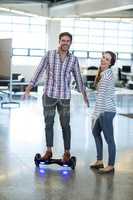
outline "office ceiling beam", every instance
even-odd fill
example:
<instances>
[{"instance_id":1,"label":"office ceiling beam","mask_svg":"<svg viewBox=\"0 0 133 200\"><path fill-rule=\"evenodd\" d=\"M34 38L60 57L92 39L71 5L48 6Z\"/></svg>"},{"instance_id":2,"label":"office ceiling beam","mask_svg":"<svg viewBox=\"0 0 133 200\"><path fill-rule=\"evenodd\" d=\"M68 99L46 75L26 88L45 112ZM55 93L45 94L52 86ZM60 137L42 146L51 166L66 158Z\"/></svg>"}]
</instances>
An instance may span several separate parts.
<instances>
[{"instance_id":1,"label":"office ceiling beam","mask_svg":"<svg viewBox=\"0 0 133 200\"><path fill-rule=\"evenodd\" d=\"M106 17L113 18L111 17L125 18L129 18L133 17L133 0L128 0L124 1L118 0L109 0L111 1L103 0L48 0L0 0L0 7L6 8L10 10L15 10L31 14L38 15L46 17L58 18L61 17L85 17L85 18L89 17L95 18L102 17Z\"/></svg>"},{"instance_id":2,"label":"office ceiling beam","mask_svg":"<svg viewBox=\"0 0 133 200\"><path fill-rule=\"evenodd\" d=\"M103 0L81 0L76 2L67 4L65 5L61 5L55 6L50 8L49 15L52 17L91 17L99 17L106 14L106 16L111 17L113 16L113 13L119 12L119 14L123 12L121 11L127 10L130 12L133 7L133 0L128 0L124 1L118 0L109 0L111 1ZM125 15L128 16L128 12L126 12ZM122 15L118 17L123 17Z\"/></svg>"}]
</instances>

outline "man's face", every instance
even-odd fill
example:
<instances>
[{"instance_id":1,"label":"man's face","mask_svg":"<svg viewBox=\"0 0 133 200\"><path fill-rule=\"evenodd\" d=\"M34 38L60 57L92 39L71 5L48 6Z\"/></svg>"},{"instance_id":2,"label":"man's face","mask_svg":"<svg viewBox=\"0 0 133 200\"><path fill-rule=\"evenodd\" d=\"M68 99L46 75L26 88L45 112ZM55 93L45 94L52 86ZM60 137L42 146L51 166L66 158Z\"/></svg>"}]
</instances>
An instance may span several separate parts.
<instances>
[{"instance_id":1,"label":"man's face","mask_svg":"<svg viewBox=\"0 0 133 200\"><path fill-rule=\"evenodd\" d=\"M62 51L66 51L65 52L69 50L70 47L72 42L71 43L71 38L68 36L64 36L60 38L62 39L59 40L59 47Z\"/></svg>"}]
</instances>

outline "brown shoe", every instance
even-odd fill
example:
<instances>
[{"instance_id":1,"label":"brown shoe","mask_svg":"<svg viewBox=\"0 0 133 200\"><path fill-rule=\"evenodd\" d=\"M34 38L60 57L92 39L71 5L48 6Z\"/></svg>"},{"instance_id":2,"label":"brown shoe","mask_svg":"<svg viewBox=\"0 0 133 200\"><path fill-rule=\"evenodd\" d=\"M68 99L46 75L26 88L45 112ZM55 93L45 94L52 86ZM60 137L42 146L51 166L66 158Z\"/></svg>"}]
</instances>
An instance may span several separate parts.
<instances>
[{"instance_id":1,"label":"brown shoe","mask_svg":"<svg viewBox=\"0 0 133 200\"><path fill-rule=\"evenodd\" d=\"M97 169L104 168L104 165L102 164L94 164L90 165L90 168L93 169Z\"/></svg>"},{"instance_id":2,"label":"brown shoe","mask_svg":"<svg viewBox=\"0 0 133 200\"><path fill-rule=\"evenodd\" d=\"M50 160L52 157L52 151L48 151L48 149L45 154L41 157L42 158L40 159L45 161L46 160Z\"/></svg>"},{"instance_id":3,"label":"brown shoe","mask_svg":"<svg viewBox=\"0 0 133 200\"><path fill-rule=\"evenodd\" d=\"M101 174L110 174L114 173L115 170L114 167L109 169L106 167L107 168L99 169L98 173Z\"/></svg>"},{"instance_id":4,"label":"brown shoe","mask_svg":"<svg viewBox=\"0 0 133 200\"><path fill-rule=\"evenodd\" d=\"M63 162L65 163L69 162L71 156L70 152L65 152L63 156Z\"/></svg>"}]
</instances>

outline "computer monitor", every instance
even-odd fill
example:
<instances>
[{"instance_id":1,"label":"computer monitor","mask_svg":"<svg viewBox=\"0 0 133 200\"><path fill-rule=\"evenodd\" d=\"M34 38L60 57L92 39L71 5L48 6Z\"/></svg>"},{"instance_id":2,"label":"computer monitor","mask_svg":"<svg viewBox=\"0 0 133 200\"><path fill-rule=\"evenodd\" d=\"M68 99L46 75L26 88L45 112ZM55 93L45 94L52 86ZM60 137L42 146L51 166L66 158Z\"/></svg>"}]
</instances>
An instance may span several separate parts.
<instances>
[{"instance_id":1,"label":"computer monitor","mask_svg":"<svg viewBox=\"0 0 133 200\"><path fill-rule=\"evenodd\" d=\"M131 70L131 66L127 65L123 65L122 68L122 72L127 72L128 73L129 72L130 74Z\"/></svg>"}]
</instances>

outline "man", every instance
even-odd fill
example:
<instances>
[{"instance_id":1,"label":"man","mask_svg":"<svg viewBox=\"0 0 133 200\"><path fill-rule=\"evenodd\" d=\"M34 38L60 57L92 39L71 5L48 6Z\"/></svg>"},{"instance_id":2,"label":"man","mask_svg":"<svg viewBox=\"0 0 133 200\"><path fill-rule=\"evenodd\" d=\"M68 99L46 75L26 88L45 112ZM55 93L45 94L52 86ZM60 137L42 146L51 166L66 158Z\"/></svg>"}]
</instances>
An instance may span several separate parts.
<instances>
[{"instance_id":1,"label":"man","mask_svg":"<svg viewBox=\"0 0 133 200\"><path fill-rule=\"evenodd\" d=\"M46 84L44 89L44 93L42 98L43 106L43 110L45 122L45 126L46 142L47 149L45 153L42 157L43 161L52 158L53 136L53 129L56 107L58 112L62 129L63 134L64 148L63 163L69 161L71 155L70 154L71 129L70 126L70 107L71 89L70 91L71 73L72 73L75 79L77 86L79 92L82 92L85 101L88 105L88 100L83 84L80 72L79 65L77 57L76 57L69 52L70 47L72 42L72 36L69 32L64 32L59 35L59 46L57 50L48 51L46 55L42 59L36 71L36 72L25 91L25 96L28 96L32 87L36 86L39 79L45 70L47 76L46 79Z\"/></svg>"}]
</instances>

